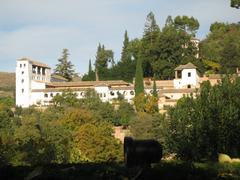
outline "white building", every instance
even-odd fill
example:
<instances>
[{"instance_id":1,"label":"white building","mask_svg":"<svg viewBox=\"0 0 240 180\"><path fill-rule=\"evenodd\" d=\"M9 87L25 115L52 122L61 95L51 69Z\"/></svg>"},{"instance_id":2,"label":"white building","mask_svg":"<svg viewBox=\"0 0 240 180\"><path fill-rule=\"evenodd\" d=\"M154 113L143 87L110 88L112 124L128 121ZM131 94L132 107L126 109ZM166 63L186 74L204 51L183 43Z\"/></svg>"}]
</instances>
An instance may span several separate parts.
<instances>
[{"instance_id":1,"label":"white building","mask_svg":"<svg viewBox=\"0 0 240 180\"><path fill-rule=\"evenodd\" d=\"M130 83L125 82L121 80L107 81L90 81L68 82L64 82L64 79L56 80L57 76L51 77L51 69L48 65L32 60L28 58L22 58L17 61L16 74L16 106L28 107L32 105L41 106L46 106L52 104L52 98L57 94L61 94L65 90L70 89L77 94L77 98L84 98L87 89L94 89L98 94L100 98L103 102L108 102L112 103L116 99L118 98L119 94L122 94L127 102L132 103L132 100L135 94L134 89L134 85ZM175 69L175 75L176 75L174 80L166 80L156 81L158 93L159 93L159 107L161 111L164 107L174 105L177 101L177 100L185 95L196 92L196 88L198 88L203 79L199 77L196 67L193 64L189 63L185 65L181 65ZM150 78L144 81L145 92L148 94L152 94L153 82ZM204 77L204 81L209 79L208 77ZM50 82L55 79L56 82Z\"/></svg>"}]
</instances>

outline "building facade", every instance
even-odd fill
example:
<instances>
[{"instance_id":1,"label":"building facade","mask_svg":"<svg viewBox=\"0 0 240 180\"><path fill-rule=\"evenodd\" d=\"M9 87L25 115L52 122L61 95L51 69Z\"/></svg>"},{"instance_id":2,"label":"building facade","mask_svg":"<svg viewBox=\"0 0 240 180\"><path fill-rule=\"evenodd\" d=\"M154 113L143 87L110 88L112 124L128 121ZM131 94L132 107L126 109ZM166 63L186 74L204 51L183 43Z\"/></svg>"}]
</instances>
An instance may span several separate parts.
<instances>
[{"instance_id":1,"label":"building facade","mask_svg":"<svg viewBox=\"0 0 240 180\"><path fill-rule=\"evenodd\" d=\"M55 77L57 75L51 76L51 68L46 64L26 58L17 60L16 71L16 106L28 107L33 105L42 107L52 104L52 99L55 95L60 94L65 90L70 89L75 93L76 93L78 98L84 98L86 90L91 89L95 90L103 102L108 102L113 103L118 97L121 94L127 102L132 103L135 95L134 88L134 84L128 83L121 80L107 81L90 81L66 82L63 78ZM166 107L174 105L180 98L196 92L196 91L200 86L201 82L210 79L209 77L200 77L196 67L191 62L185 65L181 65L175 69L175 78L172 80L162 80L156 81L157 89L159 96L158 104L160 110L164 110ZM150 95L153 91L153 81L150 79L144 79L144 85L145 93ZM218 75L217 79L212 77L214 83L218 81L216 80L221 78Z\"/></svg>"}]
</instances>

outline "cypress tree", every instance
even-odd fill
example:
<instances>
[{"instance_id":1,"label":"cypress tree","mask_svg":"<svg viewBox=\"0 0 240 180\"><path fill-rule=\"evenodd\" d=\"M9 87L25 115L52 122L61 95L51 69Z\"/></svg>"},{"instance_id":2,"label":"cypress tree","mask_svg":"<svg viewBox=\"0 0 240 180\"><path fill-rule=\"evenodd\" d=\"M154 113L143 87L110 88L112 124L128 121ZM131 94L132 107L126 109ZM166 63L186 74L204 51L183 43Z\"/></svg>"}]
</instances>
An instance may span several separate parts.
<instances>
[{"instance_id":1,"label":"cypress tree","mask_svg":"<svg viewBox=\"0 0 240 180\"><path fill-rule=\"evenodd\" d=\"M140 93L144 93L144 89L143 78L142 61L141 58L138 58L136 67L135 82L134 89L135 87L135 94L136 96L140 94Z\"/></svg>"},{"instance_id":2,"label":"cypress tree","mask_svg":"<svg viewBox=\"0 0 240 180\"><path fill-rule=\"evenodd\" d=\"M89 61L89 66L88 75L90 75L92 71L91 58Z\"/></svg>"},{"instance_id":3,"label":"cypress tree","mask_svg":"<svg viewBox=\"0 0 240 180\"><path fill-rule=\"evenodd\" d=\"M153 86L153 96L157 98L158 98L158 94L156 84L155 78L154 77Z\"/></svg>"},{"instance_id":4,"label":"cypress tree","mask_svg":"<svg viewBox=\"0 0 240 180\"><path fill-rule=\"evenodd\" d=\"M125 31L123 45L121 56L121 62L124 62L131 61L131 54L130 54L128 49L129 43L129 39L127 31Z\"/></svg>"}]
</instances>

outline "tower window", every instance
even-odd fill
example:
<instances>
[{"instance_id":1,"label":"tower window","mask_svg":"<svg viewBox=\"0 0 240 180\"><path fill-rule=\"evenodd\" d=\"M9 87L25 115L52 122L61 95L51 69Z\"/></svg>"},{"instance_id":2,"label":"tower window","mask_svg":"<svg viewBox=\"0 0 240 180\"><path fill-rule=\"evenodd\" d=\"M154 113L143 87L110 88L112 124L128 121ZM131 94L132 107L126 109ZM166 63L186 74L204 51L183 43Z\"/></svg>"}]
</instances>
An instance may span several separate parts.
<instances>
[{"instance_id":1,"label":"tower window","mask_svg":"<svg viewBox=\"0 0 240 180\"><path fill-rule=\"evenodd\" d=\"M22 64L20 64L20 69L22 66Z\"/></svg>"},{"instance_id":2,"label":"tower window","mask_svg":"<svg viewBox=\"0 0 240 180\"><path fill-rule=\"evenodd\" d=\"M53 93L51 93L50 96L53 97Z\"/></svg>"},{"instance_id":3,"label":"tower window","mask_svg":"<svg viewBox=\"0 0 240 180\"><path fill-rule=\"evenodd\" d=\"M24 79L22 79L21 82L24 83Z\"/></svg>"},{"instance_id":4,"label":"tower window","mask_svg":"<svg viewBox=\"0 0 240 180\"><path fill-rule=\"evenodd\" d=\"M191 88L191 85L188 85L187 88Z\"/></svg>"},{"instance_id":5,"label":"tower window","mask_svg":"<svg viewBox=\"0 0 240 180\"><path fill-rule=\"evenodd\" d=\"M22 89L22 93L24 93L24 89Z\"/></svg>"},{"instance_id":6,"label":"tower window","mask_svg":"<svg viewBox=\"0 0 240 180\"><path fill-rule=\"evenodd\" d=\"M24 67L26 67L26 64L24 64Z\"/></svg>"},{"instance_id":7,"label":"tower window","mask_svg":"<svg viewBox=\"0 0 240 180\"><path fill-rule=\"evenodd\" d=\"M22 74L24 74L24 71L22 71Z\"/></svg>"},{"instance_id":8,"label":"tower window","mask_svg":"<svg viewBox=\"0 0 240 180\"><path fill-rule=\"evenodd\" d=\"M46 94L45 92L44 97L47 98L48 96L47 92Z\"/></svg>"},{"instance_id":9,"label":"tower window","mask_svg":"<svg viewBox=\"0 0 240 180\"><path fill-rule=\"evenodd\" d=\"M191 73L189 71L188 73L188 77L191 77Z\"/></svg>"}]
</instances>

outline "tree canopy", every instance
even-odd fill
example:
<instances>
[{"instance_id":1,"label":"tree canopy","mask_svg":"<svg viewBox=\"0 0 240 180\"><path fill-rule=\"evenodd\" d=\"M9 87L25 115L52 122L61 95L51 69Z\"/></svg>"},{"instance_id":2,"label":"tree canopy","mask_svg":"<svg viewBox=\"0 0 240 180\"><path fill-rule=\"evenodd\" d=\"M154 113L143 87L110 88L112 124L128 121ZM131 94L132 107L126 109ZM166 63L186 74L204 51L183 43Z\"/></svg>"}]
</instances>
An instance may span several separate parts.
<instances>
[{"instance_id":1,"label":"tree canopy","mask_svg":"<svg viewBox=\"0 0 240 180\"><path fill-rule=\"evenodd\" d=\"M68 49L63 49L62 56L62 57L58 59L58 63L59 62L56 66L55 71L54 69L54 73L61 76L65 78L69 81L71 81L73 77L75 74L75 72L73 68L74 67L70 60L68 59L69 55Z\"/></svg>"}]
</instances>

